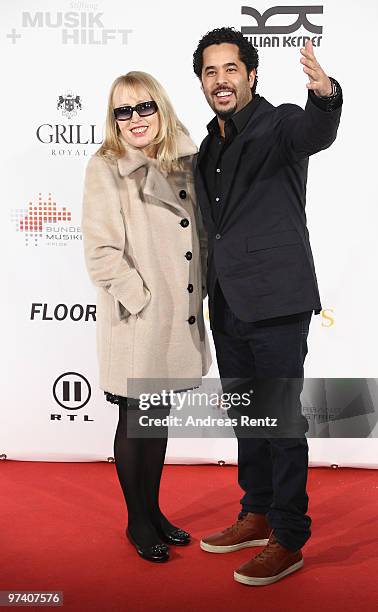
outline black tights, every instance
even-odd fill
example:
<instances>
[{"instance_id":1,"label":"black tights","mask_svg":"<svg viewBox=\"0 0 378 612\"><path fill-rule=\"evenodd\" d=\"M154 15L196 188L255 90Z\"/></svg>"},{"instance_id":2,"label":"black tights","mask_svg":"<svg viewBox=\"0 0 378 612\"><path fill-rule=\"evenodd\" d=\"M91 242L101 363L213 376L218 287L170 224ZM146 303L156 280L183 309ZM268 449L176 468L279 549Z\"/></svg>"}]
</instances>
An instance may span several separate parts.
<instances>
[{"instance_id":1,"label":"black tights","mask_svg":"<svg viewBox=\"0 0 378 612\"><path fill-rule=\"evenodd\" d=\"M167 445L168 427L162 427L159 431L160 438L147 438L127 437L127 410L137 410L138 416L142 414L132 401L125 398L119 404L119 418L114 441L114 454L117 473L127 506L128 514L128 528L133 538L142 546L148 546L158 543L160 539L156 531L156 526L168 530L175 528L166 518L161 511L159 505L159 491L162 472ZM169 415L169 409L158 409L156 417L161 418ZM147 414L152 416L153 410L149 409Z\"/></svg>"}]
</instances>

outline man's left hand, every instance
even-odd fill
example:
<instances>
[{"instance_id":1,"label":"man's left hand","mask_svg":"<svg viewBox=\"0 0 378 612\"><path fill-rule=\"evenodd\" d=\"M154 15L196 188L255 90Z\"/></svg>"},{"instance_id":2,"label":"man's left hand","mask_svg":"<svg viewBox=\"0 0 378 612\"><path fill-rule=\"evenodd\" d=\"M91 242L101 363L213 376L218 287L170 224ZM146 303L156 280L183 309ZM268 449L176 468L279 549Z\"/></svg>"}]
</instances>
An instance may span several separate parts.
<instances>
[{"instance_id":1,"label":"man's left hand","mask_svg":"<svg viewBox=\"0 0 378 612\"><path fill-rule=\"evenodd\" d=\"M315 58L312 44L310 40L305 43L305 48L301 48L300 51L303 56L300 61L304 65L303 70L309 77L309 83L306 84L307 88L314 91L315 95L320 96L329 96L332 92L332 86L331 81Z\"/></svg>"}]
</instances>

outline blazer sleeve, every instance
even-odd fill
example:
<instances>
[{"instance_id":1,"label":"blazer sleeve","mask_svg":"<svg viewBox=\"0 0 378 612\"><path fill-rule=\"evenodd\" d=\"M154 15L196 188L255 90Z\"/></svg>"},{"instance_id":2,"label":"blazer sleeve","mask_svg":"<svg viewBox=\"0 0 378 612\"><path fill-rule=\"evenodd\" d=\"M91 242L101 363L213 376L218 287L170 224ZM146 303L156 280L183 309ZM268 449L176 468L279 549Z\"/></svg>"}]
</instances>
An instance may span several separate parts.
<instances>
[{"instance_id":1,"label":"blazer sleeve","mask_svg":"<svg viewBox=\"0 0 378 612\"><path fill-rule=\"evenodd\" d=\"M88 163L85 176L83 204L82 209L82 226L85 261L89 277L95 286L104 288L131 314L138 314L147 304L151 298L148 288L144 286L143 280L137 270L127 258L125 251L125 220L122 212L118 187L110 165L101 157L94 155Z\"/></svg>"},{"instance_id":2,"label":"blazer sleeve","mask_svg":"<svg viewBox=\"0 0 378 612\"><path fill-rule=\"evenodd\" d=\"M298 161L329 147L334 141L336 137L341 115L341 105L337 108L331 111L322 109L313 102L309 94L305 110L298 106L291 104L284 104L279 107L279 128L281 150L285 157L291 161Z\"/></svg>"}]
</instances>

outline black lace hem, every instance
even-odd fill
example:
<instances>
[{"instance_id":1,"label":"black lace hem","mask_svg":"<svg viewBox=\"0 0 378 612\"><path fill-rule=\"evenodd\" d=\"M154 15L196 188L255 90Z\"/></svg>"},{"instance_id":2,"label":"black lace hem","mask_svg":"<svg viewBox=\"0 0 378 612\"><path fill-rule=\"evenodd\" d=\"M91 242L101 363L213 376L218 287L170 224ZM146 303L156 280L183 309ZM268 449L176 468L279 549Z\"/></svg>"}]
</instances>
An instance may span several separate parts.
<instances>
[{"instance_id":1,"label":"black lace hem","mask_svg":"<svg viewBox=\"0 0 378 612\"><path fill-rule=\"evenodd\" d=\"M121 401L123 401L126 399L122 396L116 395L109 392L105 392L104 390L104 394L107 401L113 404L115 404L119 405Z\"/></svg>"},{"instance_id":2,"label":"black lace hem","mask_svg":"<svg viewBox=\"0 0 378 612\"><path fill-rule=\"evenodd\" d=\"M124 402L127 398L108 392L104 391L104 394L107 401L113 404L118 404L119 406L120 402ZM193 390L199 388L199 384L198 386L191 387L175 391L175 393L185 392L191 390Z\"/></svg>"}]
</instances>

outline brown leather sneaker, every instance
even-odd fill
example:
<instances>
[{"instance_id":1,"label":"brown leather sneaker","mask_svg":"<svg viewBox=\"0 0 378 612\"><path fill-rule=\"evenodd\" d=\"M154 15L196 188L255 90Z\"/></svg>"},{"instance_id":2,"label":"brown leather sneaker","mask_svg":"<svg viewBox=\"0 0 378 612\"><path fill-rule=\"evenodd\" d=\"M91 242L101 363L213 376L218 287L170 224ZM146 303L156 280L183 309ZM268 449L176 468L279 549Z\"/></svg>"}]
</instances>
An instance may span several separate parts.
<instances>
[{"instance_id":1,"label":"brown leather sneaker","mask_svg":"<svg viewBox=\"0 0 378 612\"><path fill-rule=\"evenodd\" d=\"M246 547L261 546L267 544L271 530L264 514L248 513L243 517L238 519L236 523L222 531L209 536L200 541L200 545L201 549L207 552L220 553L226 553L236 551Z\"/></svg>"},{"instance_id":2,"label":"brown leather sneaker","mask_svg":"<svg viewBox=\"0 0 378 612\"><path fill-rule=\"evenodd\" d=\"M234 572L234 579L244 584L257 586L271 584L283 578L289 574L299 569L303 566L303 557L300 549L294 552L287 549L280 545L275 538L273 531L266 547L252 559L241 566Z\"/></svg>"}]
</instances>

